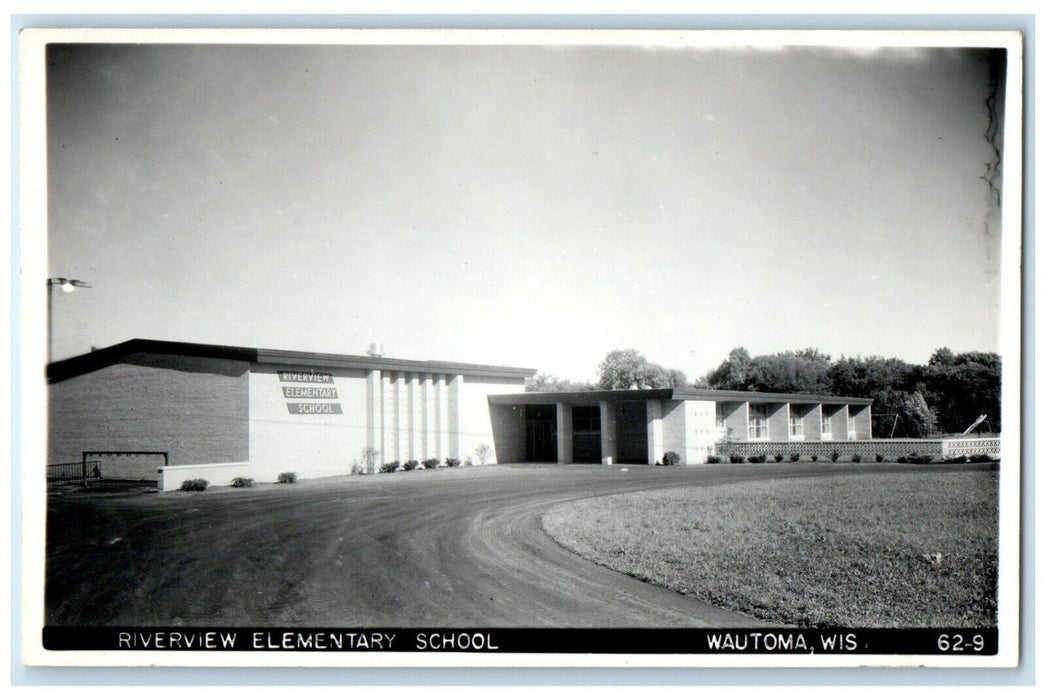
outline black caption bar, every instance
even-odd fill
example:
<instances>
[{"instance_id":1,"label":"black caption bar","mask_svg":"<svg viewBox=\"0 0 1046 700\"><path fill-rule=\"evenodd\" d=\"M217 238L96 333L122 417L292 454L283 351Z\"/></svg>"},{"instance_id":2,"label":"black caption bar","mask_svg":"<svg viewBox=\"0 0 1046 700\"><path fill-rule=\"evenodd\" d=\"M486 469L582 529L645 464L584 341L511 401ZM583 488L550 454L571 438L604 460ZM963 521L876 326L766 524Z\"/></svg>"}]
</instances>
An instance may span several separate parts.
<instances>
[{"instance_id":1,"label":"black caption bar","mask_svg":"<svg viewBox=\"0 0 1046 700\"><path fill-rule=\"evenodd\" d=\"M90 627L48 626L43 629L43 648L58 651L88 650L113 651L406 652L664 654L808 654L833 655L866 654L989 656L998 654L998 629L861 629L839 628L813 629L548 629L485 628L475 629L413 628L369 628L137 627Z\"/></svg>"}]
</instances>

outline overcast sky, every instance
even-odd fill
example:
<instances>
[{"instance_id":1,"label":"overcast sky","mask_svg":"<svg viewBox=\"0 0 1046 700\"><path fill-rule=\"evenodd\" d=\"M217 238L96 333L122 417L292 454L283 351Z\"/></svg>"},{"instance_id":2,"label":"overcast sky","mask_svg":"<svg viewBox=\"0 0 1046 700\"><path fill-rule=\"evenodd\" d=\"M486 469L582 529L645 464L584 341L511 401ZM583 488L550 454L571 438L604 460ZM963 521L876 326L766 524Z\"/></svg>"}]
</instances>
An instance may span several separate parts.
<instances>
[{"instance_id":1,"label":"overcast sky","mask_svg":"<svg viewBox=\"0 0 1046 700\"><path fill-rule=\"evenodd\" d=\"M354 354L381 340L388 356L518 365L574 379L593 378L600 358L613 348L635 347L652 360L699 378L740 344L754 354L813 346L832 355L885 355L924 363L935 348L998 351L999 225L982 175L994 152L983 136L988 124L989 54L970 50L715 50L620 47L382 47L58 45L48 55L49 275L87 279L94 287L54 299L55 359L136 337Z\"/></svg>"}]
</instances>

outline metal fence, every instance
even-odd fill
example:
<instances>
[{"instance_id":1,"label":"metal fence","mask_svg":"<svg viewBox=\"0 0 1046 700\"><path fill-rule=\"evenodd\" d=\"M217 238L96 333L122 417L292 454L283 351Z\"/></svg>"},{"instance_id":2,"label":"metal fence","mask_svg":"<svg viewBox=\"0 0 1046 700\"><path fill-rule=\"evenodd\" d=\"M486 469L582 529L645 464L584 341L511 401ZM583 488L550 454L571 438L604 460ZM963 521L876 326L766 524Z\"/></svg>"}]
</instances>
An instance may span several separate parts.
<instances>
[{"instance_id":1,"label":"metal fence","mask_svg":"<svg viewBox=\"0 0 1046 700\"><path fill-rule=\"evenodd\" d=\"M47 484L57 484L78 482L85 484L89 481L101 479L100 461L83 461L79 462L51 464L47 466Z\"/></svg>"}]
</instances>

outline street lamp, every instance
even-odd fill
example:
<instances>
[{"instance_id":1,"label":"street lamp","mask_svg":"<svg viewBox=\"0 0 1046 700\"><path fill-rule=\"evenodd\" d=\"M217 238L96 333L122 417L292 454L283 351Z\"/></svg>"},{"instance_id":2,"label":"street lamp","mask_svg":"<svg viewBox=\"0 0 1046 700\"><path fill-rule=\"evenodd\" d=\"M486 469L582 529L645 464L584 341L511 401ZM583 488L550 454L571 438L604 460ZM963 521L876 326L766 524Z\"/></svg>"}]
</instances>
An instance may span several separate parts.
<instances>
[{"instance_id":1,"label":"street lamp","mask_svg":"<svg viewBox=\"0 0 1046 700\"><path fill-rule=\"evenodd\" d=\"M80 287L91 288L90 284L81 280L58 277L58 278L47 278L48 293L47 298L48 303L47 308L47 327L48 363L50 363L53 355L52 338L53 315L52 314L53 296L56 288L65 293L70 293L75 292L76 288Z\"/></svg>"}]
</instances>

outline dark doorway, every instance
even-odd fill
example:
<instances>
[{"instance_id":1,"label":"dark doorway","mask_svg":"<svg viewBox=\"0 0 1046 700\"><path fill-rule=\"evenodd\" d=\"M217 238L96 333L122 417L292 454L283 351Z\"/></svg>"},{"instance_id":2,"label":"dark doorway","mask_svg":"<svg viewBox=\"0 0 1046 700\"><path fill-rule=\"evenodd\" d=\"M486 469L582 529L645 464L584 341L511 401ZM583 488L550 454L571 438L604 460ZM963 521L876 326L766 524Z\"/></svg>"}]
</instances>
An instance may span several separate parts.
<instances>
[{"instance_id":1,"label":"dark doorway","mask_svg":"<svg viewBox=\"0 0 1046 700\"><path fill-rule=\"evenodd\" d=\"M647 428L646 402L636 401L619 402L616 407L616 415L617 461L622 464L648 464Z\"/></svg>"},{"instance_id":2,"label":"dark doorway","mask_svg":"<svg viewBox=\"0 0 1046 700\"><path fill-rule=\"evenodd\" d=\"M525 424L526 462L557 462L556 405L527 405L524 410Z\"/></svg>"},{"instance_id":3,"label":"dark doorway","mask_svg":"<svg viewBox=\"0 0 1046 700\"><path fill-rule=\"evenodd\" d=\"M600 463L602 454L601 437L601 421L600 406L574 406L572 412L573 442L573 463Z\"/></svg>"}]
</instances>

